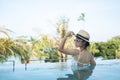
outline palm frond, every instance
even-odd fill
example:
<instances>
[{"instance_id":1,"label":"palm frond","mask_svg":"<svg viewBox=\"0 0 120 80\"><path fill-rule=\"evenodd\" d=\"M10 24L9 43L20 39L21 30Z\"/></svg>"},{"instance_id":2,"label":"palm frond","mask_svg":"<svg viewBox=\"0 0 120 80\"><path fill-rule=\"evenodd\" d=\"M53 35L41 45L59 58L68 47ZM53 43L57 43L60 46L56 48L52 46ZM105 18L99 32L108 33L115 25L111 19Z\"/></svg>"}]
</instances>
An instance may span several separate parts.
<instances>
[{"instance_id":1,"label":"palm frond","mask_svg":"<svg viewBox=\"0 0 120 80\"><path fill-rule=\"evenodd\" d=\"M0 32L4 34L9 38L11 37L9 35L8 32L13 32L13 31L2 26L2 28L0 25Z\"/></svg>"}]
</instances>

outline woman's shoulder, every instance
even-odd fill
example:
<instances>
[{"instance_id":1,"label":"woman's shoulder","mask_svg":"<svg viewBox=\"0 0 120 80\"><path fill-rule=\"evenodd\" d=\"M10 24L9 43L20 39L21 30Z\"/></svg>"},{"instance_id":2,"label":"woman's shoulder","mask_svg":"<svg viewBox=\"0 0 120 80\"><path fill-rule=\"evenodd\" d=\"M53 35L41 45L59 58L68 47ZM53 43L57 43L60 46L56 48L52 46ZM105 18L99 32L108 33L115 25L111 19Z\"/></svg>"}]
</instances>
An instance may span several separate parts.
<instances>
[{"instance_id":1,"label":"woman's shoulder","mask_svg":"<svg viewBox=\"0 0 120 80\"><path fill-rule=\"evenodd\" d=\"M87 50L85 50L79 53L84 54L91 54L89 50L85 49Z\"/></svg>"},{"instance_id":2,"label":"woman's shoulder","mask_svg":"<svg viewBox=\"0 0 120 80\"><path fill-rule=\"evenodd\" d=\"M82 52L81 55L81 56L90 57L92 56L92 53L88 50L86 50Z\"/></svg>"},{"instance_id":3,"label":"woman's shoulder","mask_svg":"<svg viewBox=\"0 0 120 80\"><path fill-rule=\"evenodd\" d=\"M85 53L92 55L90 54L92 54L89 50L85 50L84 54Z\"/></svg>"}]
</instances>

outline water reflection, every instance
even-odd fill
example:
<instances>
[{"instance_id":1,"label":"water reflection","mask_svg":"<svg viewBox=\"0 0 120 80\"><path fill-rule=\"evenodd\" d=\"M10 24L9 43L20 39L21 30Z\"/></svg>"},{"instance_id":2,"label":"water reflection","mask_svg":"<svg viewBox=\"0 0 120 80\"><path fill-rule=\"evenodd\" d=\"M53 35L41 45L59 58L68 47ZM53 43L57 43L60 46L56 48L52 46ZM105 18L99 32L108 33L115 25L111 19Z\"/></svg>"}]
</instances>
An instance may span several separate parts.
<instances>
[{"instance_id":1,"label":"water reflection","mask_svg":"<svg viewBox=\"0 0 120 80\"><path fill-rule=\"evenodd\" d=\"M91 65L86 68L80 69L80 67L77 71L77 69L72 69L73 73L74 74L67 74L64 76L68 76L64 78L63 77L59 78L56 79L59 80L87 80L92 74L95 67L95 65Z\"/></svg>"}]
</instances>

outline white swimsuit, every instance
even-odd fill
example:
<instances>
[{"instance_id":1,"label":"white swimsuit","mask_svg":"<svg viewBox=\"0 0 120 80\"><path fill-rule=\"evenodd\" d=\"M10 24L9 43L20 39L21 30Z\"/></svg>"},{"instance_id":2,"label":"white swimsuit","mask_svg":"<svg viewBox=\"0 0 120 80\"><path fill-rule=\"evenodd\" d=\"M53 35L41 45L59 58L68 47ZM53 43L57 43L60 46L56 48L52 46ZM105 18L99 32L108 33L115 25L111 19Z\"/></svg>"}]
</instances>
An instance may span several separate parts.
<instances>
[{"instance_id":1,"label":"white swimsuit","mask_svg":"<svg viewBox=\"0 0 120 80\"><path fill-rule=\"evenodd\" d=\"M72 60L72 65L71 65L72 70L82 70L88 68L90 64L85 64L85 63L82 63L80 62L80 55L81 53L79 53L79 55L78 55L78 60L77 61L75 60L74 59ZM78 64L80 64L78 65ZM81 65L79 66L79 65Z\"/></svg>"}]
</instances>

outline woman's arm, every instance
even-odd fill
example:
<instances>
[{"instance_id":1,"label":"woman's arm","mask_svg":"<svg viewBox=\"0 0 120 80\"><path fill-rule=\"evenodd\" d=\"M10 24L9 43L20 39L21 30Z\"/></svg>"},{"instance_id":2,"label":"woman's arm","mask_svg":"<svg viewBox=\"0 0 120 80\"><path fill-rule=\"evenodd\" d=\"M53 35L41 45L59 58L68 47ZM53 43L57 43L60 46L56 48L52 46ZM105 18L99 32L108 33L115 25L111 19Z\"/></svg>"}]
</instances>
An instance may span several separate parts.
<instances>
[{"instance_id":1,"label":"woman's arm","mask_svg":"<svg viewBox=\"0 0 120 80\"><path fill-rule=\"evenodd\" d=\"M68 37L72 36L74 33L71 31L69 31L61 41L58 48L59 51L65 54L69 54L72 55L78 53L80 52L76 49L72 49L64 48L64 46Z\"/></svg>"}]
</instances>

